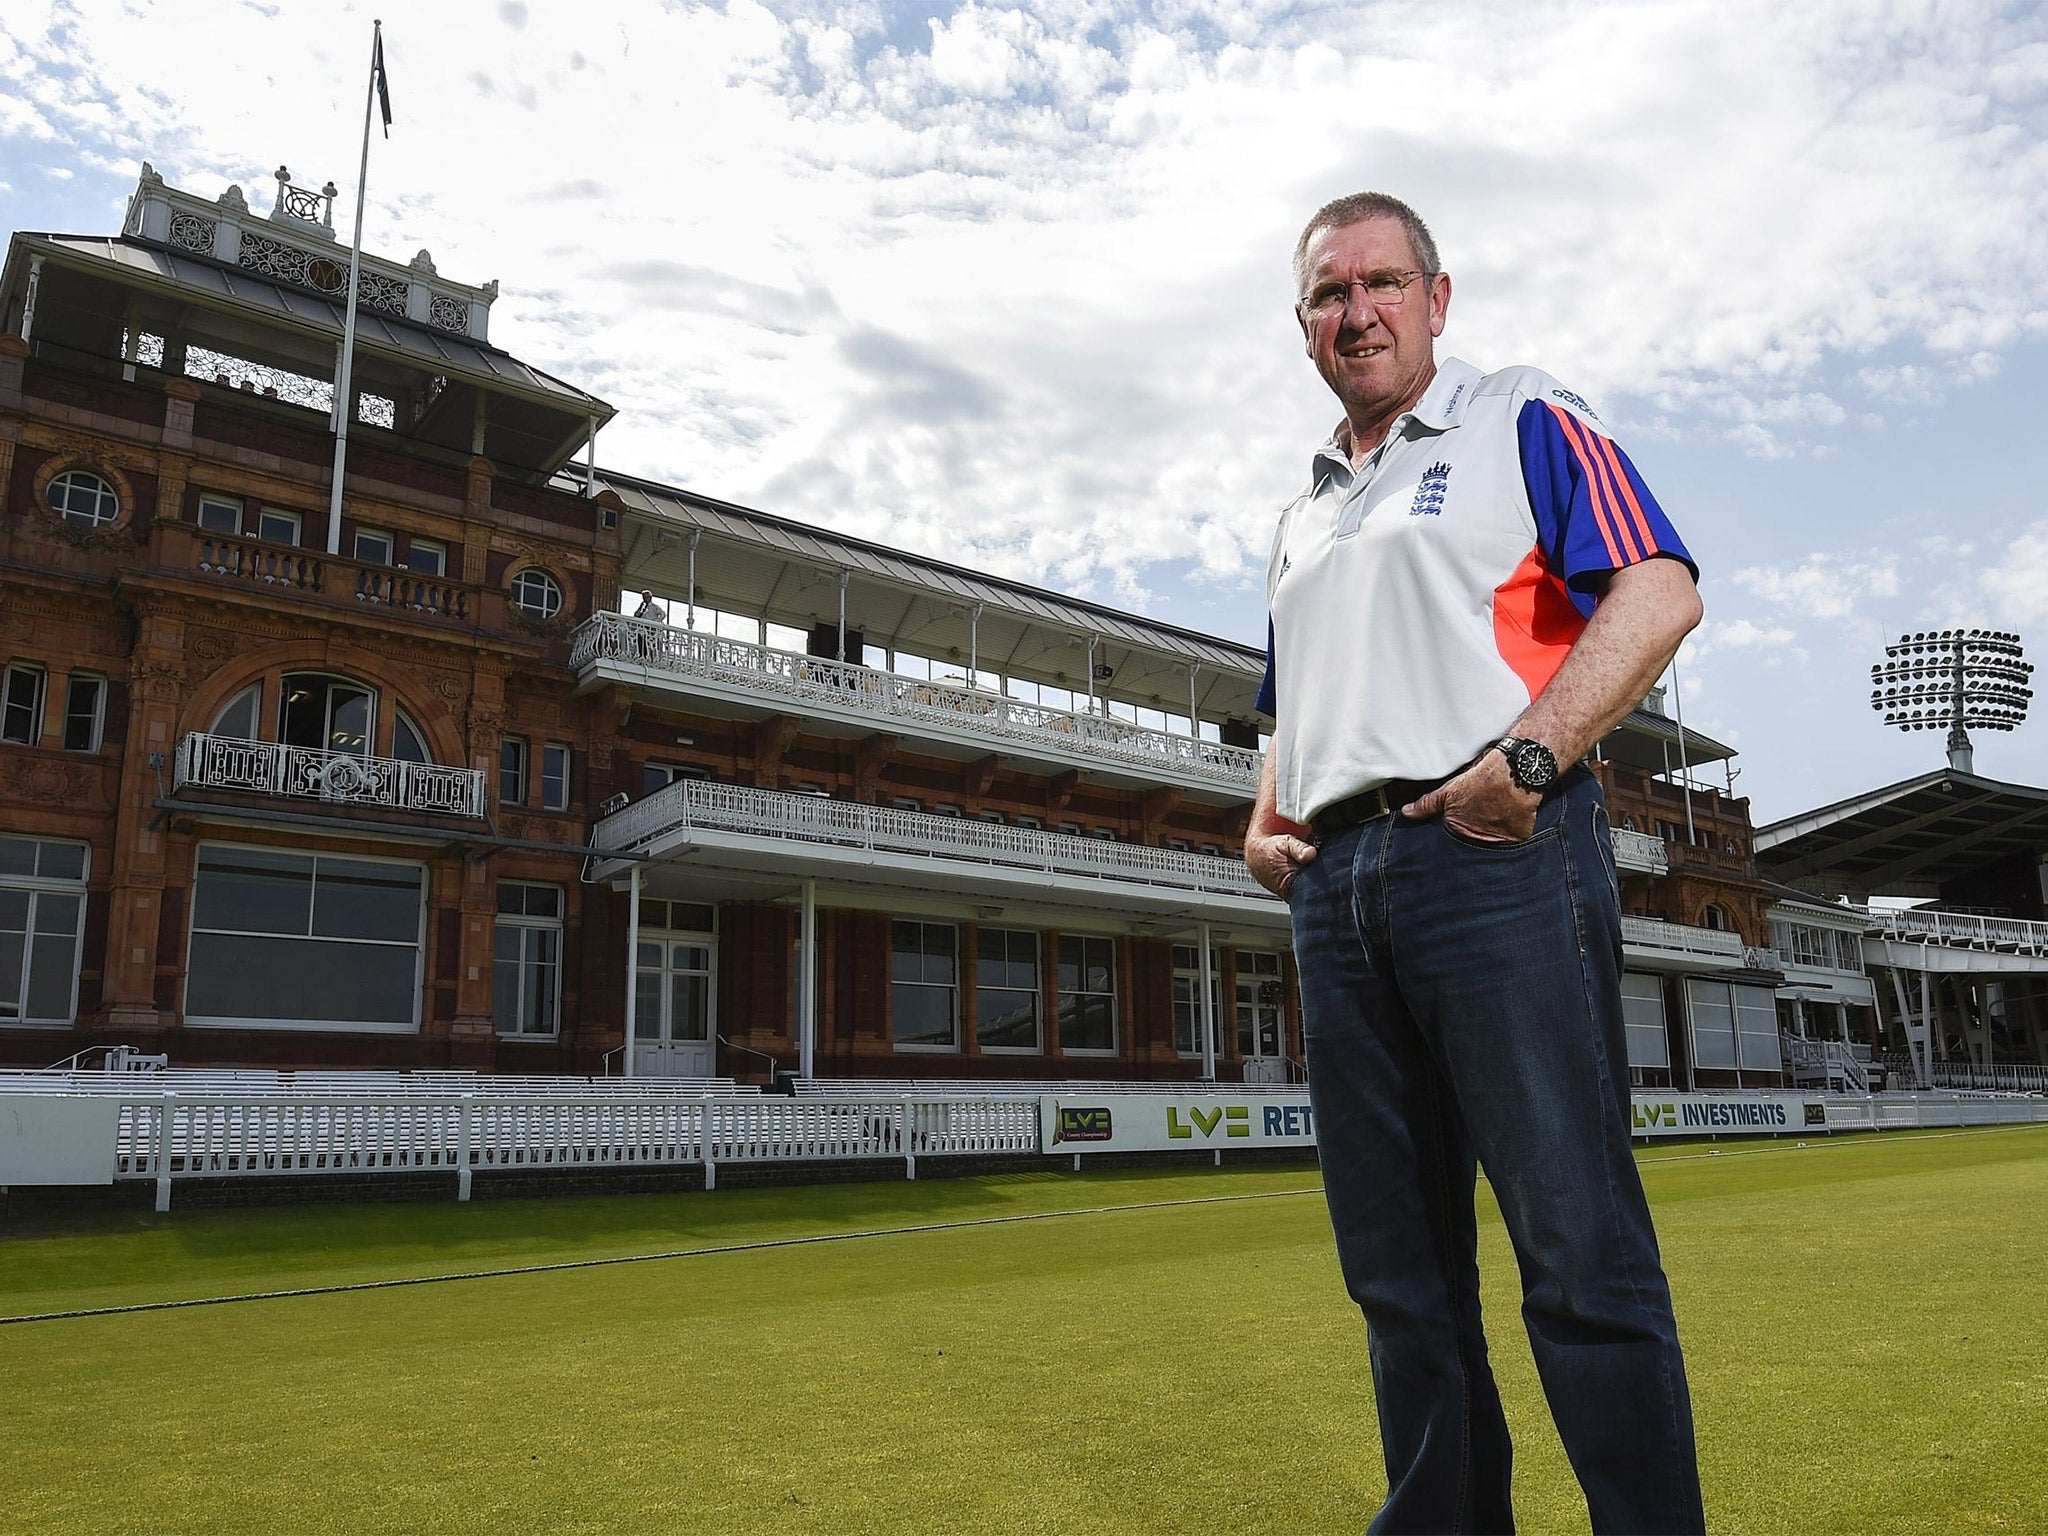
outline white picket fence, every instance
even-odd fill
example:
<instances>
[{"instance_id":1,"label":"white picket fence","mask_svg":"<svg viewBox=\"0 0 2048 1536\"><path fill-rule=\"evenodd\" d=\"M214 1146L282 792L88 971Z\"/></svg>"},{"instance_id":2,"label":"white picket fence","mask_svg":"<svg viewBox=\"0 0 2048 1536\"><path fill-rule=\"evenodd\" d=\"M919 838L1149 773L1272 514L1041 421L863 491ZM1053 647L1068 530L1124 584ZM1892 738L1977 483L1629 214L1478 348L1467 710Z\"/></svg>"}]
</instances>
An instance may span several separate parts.
<instances>
[{"instance_id":1,"label":"white picket fence","mask_svg":"<svg viewBox=\"0 0 2048 1536\"><path fill-rule=\"evenodd\" d=\"M168 1210L174 1182L181 1179L389 1173L455 1173L459 1199L468 1199L475 1170L702 1166L706 1188L715 1188L719 1165L744 1163L900 1159L913 1179L918 1157L1038 1152L1040 1103L1034 1098L793 1098L780 1096L589 1098L401 1094L335 1097L165 1094L126 1095L121 1102L114 1177L155 1182L157 1210Z\"/></svg>"}]
</instances>

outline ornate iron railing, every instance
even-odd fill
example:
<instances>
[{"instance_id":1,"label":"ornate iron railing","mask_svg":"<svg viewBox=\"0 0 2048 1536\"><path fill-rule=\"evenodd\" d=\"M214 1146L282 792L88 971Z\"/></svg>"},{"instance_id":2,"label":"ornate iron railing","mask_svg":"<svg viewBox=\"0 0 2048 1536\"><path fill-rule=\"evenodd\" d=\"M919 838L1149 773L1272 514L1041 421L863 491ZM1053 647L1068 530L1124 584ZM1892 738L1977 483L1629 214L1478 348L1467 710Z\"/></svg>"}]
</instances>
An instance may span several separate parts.
<instances>
[{"instance_id":1,"label":"ornate iron railing","mask_svg":"<svg viewBox=\"0 0 2048 1536\"><path fill-rule=\"evenodd\" d=\"M931 723L990 737L1214 780L1250 794L1256 791L1261 757L1256 751L1152 729L1113 718L1034 705L982 689L901 677L879 669L777 650L753 643L675 628L661 622L599 612L575 631L570 663L579 671L607 660L744 688L753 692L876 715L890 720Z\"/></svg>"},{"instance_id":2,"label":"ornate iron railing","mask_svg":"<svg viewBox=\"0 0 2048 1536\"><path fill-rule=\"evenodd\" d=\"M478 770L348 754L193 732L181 739L176 756L173 787L236 790L349 804L477 818L485 813L485 774Z\"/></svg>"},{"instance_id":3,"label":"ornate iron railing","mask_svg":"<svg viewBox=\"0 0 2048 1536\"><path fill-rule=\"evenodd\" d=\"M945 859L1058 875L1094 877L1263 900L1278 910L1281 904L1258 886L1240 860L780 792L702 781L679 781L597 823L593 845L601 851L632 852L674 832L696 830Z\"/></svg>"}]
</instances>

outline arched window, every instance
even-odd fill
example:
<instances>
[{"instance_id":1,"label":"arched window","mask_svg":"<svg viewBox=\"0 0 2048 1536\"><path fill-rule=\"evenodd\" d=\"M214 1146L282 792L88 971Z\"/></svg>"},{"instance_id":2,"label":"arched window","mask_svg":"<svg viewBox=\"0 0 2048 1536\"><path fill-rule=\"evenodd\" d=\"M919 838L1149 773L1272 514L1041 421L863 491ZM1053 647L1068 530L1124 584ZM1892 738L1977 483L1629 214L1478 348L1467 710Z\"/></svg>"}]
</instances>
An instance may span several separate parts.
<instances>
[{"instance_id":1,"label":"arched window","mask_svg":"<svg viewBox=\"0 0 2048 1536\"><path fill-rule=\"evenodd\" d=\"M399 761L423 764L429 764L434 760L425 743L424 735L403 711L394 711L392 750L392 756Z\"/></svg>"},{"instance_id":2,"label":"arched window","mask_svg":"<svg viewBox=\"0 0 2048 1536\"><path fill-rule=\"evenodd\" d=\"M1704 913L1704 921L1707 928L1718 931L1734 931L1734 925L1727 911L1719 905L1711 903L1706 906Z\"/></svg>"},{"instance_id":3,"label":"arched window","mask_svg":"<svg viewBox=\"0 0 2048 1536\"><path fill-rule=\"evenodd\" d=\"M240 691L220 709L210 727L210 733L217 736L248 740L257 738L257 713L260 705L261 683L252 683Z\"/></svg>"},{"instance_id":4,"label":"arched window","mask_svg":"<svg viewBox=\"0 0 2048 1536\"><path fill-rule=\"evenodd\" d=\"M511 584L511 598L515 607L532 617L543 619L553 618L562 609L563 597L561 587L548 572L533 566L516 573Z\"/></svg>"},{"instance_id":5,"label":"arched window","mask_svg":"<svg viewBox=\"0 0 2048 1536\"><path fill-rule=\"evenodd\" d=\"M58 474L49 483L46 494L49 507L67 521L85 527L97 527L113 522L119 514L119 498L113 486L101 476L82 469L71 469Z\"/></svg>"}]
</instances>

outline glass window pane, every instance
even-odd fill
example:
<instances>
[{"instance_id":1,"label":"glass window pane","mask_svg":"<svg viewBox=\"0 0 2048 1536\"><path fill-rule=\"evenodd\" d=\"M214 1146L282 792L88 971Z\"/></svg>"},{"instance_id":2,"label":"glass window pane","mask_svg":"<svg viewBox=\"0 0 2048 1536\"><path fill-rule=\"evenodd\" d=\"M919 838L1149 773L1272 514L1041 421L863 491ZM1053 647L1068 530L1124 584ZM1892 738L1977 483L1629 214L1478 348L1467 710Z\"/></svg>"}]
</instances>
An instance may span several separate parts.
<instances>
[{"instance_id":1,"label":"glass window pane","mask_svg":"<svg viewBox=\"0 0 2048 1536\"><path fill-rule=\"evenodd\" d=\"M195 933L192 939L187 1011L193 1017L340 1023L411 1024L415 1021L417 945L338 944L324 940Z\"/></svg>"},{"instance_id":2,"label":"glass window pane","mask_svg":"<svg viewBox=\"0 0 2048 1536\"><path fill-rule=\"evenodd\" d=\"M13 1019L21 1017L22 984L27 958L27 940L19 925L26 923L25 911L14 928L0 918L0 1019Z\"/></svg>"},{"instance_id":3,"label":"glass window pane","mask_svg":"<svg viewBox=\"0 0 2048 1536\"><path fill-rule=\"evenodd\" d=\"M896 982L917 981L923 978L920 926L913 923L897 922L892 925L891 980Z\"/></svg>"},{"instance_id":4,"label":"glass window pane","mask_svg":"<svg viewBox=\"0 0 2048 1536\"><path fill-rule=\"evenodd\" d=\"M86 873L87 848L80 844L45 842L36 845L39 851L38 874L45 879L84 880Z\"/></svg>"},{"instance_id":5,"label":"glass window pane","mask_svg":"<svg viewBox=\"0 0 2048 1536\"><path fill-rule=\"evenodd\" d=\"M512 952L508 957L505 942L506 935L502 930L498 936L497 952L493 970L493 997L492 1018L499 1033L513 1033L520 1027L520 968L517 955L517 935L513 934Z\"/></svg>"},{"instance_id":6,"label":"glass window pane","mask_svg":"<svg viewBox=\"0 0 2048 1536\"><path fill-rule=\"evenodd\" d=\"M335 938L416 941L419 936L423 874L417 867L322 858L318 863L312 926L313 934Z\"/></svg>"},{"instance_id":7,"label":"glass window pane","mask_svg":"<svg viewBox=\"0 0 2048 1536\"><path fill-rule=\"evenodd\" d=\"M97 748L103 683L100 678L74 675L69 679L63 745L67 751L92 751Z\"/></svg>"},{"instance_id":8,"label":"glass window pane","mask_svg":"<svg viewBox=\"0 0 2048 1536\"><path fill-rule=\"evenodd\" d=\"M201 498L198 511L198 526L211 531L233 534L239 533L241 508L240 502L219 498Z\"/></svg>"},{"instance_id":9,"label":"glass window pane","mask_svg":"<svg viewBox=\"0 0 2048 1536\"><path fill-rule=\"evenodd\" d=\"M35 904L34 925L36 933L72 935L77 931L82 898L74 895L63 895L43 892L38 894Z\"/></svg>"},{"instance_id":10,"label":"glass window pane","mask_svg":"<svg viewBox=\"0 0 2048 1536\"><path fill-rule=\"evenodd\" d=\"M201 852L195 893L193 923L195 929L302 935L310 931L313 861L303 856L253 849L207 848Z\"/></svg>"},{"instance_id":11,"label":"glass window pane","mask_svg":"<svg viewBox=\"0 0 2048 1536\"><path fill-rule=\"evenodd\" d=\"M394 716L392 756L400 761L425 764L432 761L421 734L408 718L401 713Z\"/></svg>"},{"instance_id":12,"label":"glass window pane","mask_svg":"<svg viewBox=\"0 0 2048 1536\"><path fill-rule=\"evenodd\" d=\"M634 1031L636 1040L660 1038L662 1026L663 977L659 969L636 971L636 1014Z\"/></svg>"},{"instance_id":13,"label":"glass window pane","mask_svg":"<svg viewBox=\"0 0 2048 1536\"><path fill-rule=\"evenodd\" d=\"M295 545L299 539L299 521L296 515L271 508L263 508L259 514L256 535L261 540Z\"/></svg>"},{"instance_id":14,"label":"glass window pane","mask_svg":"<svg viewBox=\"0 0 2048 1536\"><path fill-rule=\"evenodd\" d=\"M661 944L642 941L638 947L637 964L641 967L659 970L663 967L664 952Z\"/></svg>"},{"instance_id":15,"label":"glass window pane","mask_svg":"<svg viewBox=\"0 0 2048 1536\"><path fill-rule=\"evenodd\" d=\"M371 694L344 684L333 684L330 689L330 717L325 745L329 750L356 755L369 755L373 703Z\"/></svg>"},{"instance_id":16,"label":"glass window pane","mask_svg":"<svg viewBox=\"0 0 2048 1536\"><path fill-rule=\"evenodd\" d=\"M892 1038L898 1044L954 1045L952 988L898 983L891 988L891 1018Z\"/></svg>"},{"instance_id":17,"label":"glass window pane","mask_svg":"<svg viewBox=\"0 0 2048 1536\"><path fill-rule=\"evenodd\" d=\"M977 1038L986 1047L1036 1049L1040 1046L1038 1023L1038 997L1035 992L983 987L977 993Z\"/></svg>"},{"instance_id":18,"label":"glass window pane","mask_svg":"<svg viewBox=\"0 0 2048 1536\"><path fill-rule=\"evenodd\" d=\"M709 978L701 974L678 974L671 977L672 1001L670 1039L680 1041L703 1041L709 1038Z\"/></svg>"},{"instance_id":19,"label":"glass window pane","mask_svg":"<svg viewBox=\"0 0 2048 1536\"><path fill-rule=\"evenodd\" d=\"M1060 1038L1062 1048L1068 1050L1109 1050L1114 1048L1114 1025L1111 1002L1108 998L1087 994L1063 994L1060 1000Z\"/></svg>"},{"instance_id":20,"label":"glass window pane","mask_svg":"<svg viewBox=\"0 0 2048 1536\"><path fill-rule=\"evenodd\" d=\"M239 693L222 708L212 725L212 734L246 740L254 739L256 734L256 718L260 688L253 685Z\"/></svg>"},{"instance_id":21,"label":"glass window pane","mask_svg":"<svg viewBox=\"0 0 2048 1536\"><path fill-rule=\"evenodd\" d=\"M25 891L0 890L0 931L24 934L27 930L31 895Z\"/></svg>"},{"instance_id":22,"label":"glass window pane","mask_svg":"<svg viewBox=\"0 0 2048 1536\"><path fill-rule=\"evenodd\" d=\"M0 875L29 876L36 872L38 845L32 840L24 838L0 837Z\"/></svg>"},{"instance_id":23,"label":"glass window pane","mask_svg":"<svg viewBox=\"0 0 2048 1536\"><path fill-rule=\"evenodd\" d=\"M1733 1069L1736 1065L1733 1012L1727 984L1688 978L1686 983L1694 1049L1694 1066L1707 1069Z\"/></svg>"},{"instance_id":24,"label":"glass window pane","mask_svg":"<svg viewBox=\"0 0 2048 1536\"><path fill-rule=\"evenodd\" d=\"M76 940L72 932L55 933L45 930L38 933L31 942L25 1017L37 1019L68 1020L72 1014L72 988L76 970ZM75 904L77 898L61 898ZM38 926L42 926L39 911Z\"/></svg>"},{"instance_id":25,"label":"glass window pane","mask_svg":"<svg viewBox=\"0 0 2048 1536\"><path fill-rule=\"evenodd\" d=\"M446 557L445 547L437 543L415 538L410 543L407 558L407 567L418 573L433 576L441 576L445 573Z\"/></svg>"}]
</instances>

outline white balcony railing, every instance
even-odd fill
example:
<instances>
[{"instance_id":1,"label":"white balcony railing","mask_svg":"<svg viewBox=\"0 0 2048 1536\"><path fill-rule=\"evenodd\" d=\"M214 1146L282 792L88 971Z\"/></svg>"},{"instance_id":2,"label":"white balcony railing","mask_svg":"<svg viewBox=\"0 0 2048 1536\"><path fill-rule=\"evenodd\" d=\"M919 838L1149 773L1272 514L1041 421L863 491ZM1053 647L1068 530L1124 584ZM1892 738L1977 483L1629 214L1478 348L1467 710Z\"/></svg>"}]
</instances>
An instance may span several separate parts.
<instances>
[{"instance_id":1,"label":"white balcony railing","mask_svg":"<svg viewBox=\"0 0 2048 1536\"><path fill-rule=\"evenodd\" d=\"M182 738L175 758L174 787L243 791L389 809L417 811L475 818L484 815L485 775L478 770L345 754L261 741L193 733Z\"/></svg>"},{"instance_id":2,"label":"white balcony railing","mask_svg":"<svg viewBox=\"0 0 2048 1536\"><path fill-rule=\"evenodd\" d=\"M1114 718L1037 706L982 689L906 678L873 668L772 649L762 645L680 629L661 622L599 612L576 630L570 662L578 671L608 660L740 688L764 696L871 714L879 720L932 724L1008 742L1205 778L1250 794L1256 791L1261 757L1256 751L1152 729Z\"/></svg>"},{"instance_id":3,"label":"white balcony railing","mask_svg":"<svg viewBox=\"0 0 2048 1536\"><path fill-rule=\"evenodd\" d=\"M1625 828L1613 828L1611 833L1613 850L1617 866L1624 870L1662 874L1668 872L1669 864L1667 845L1661 837Z\"/></svg>"},{"instance_id":4,"label":"white balcony railing","mask_svg":"<svg viewBox=\"0 0 2048 1536\"><path fill-rule=\"evenodd\" d=\"M1994 952L2048 956L2048 923L1961 913L1871 910L1873 937L1900 942L1924 943Z\"/></svg>"},{"instance_id":5,"label":"white balcony railing","mask_svg":"<svg viewBox=\"0 0 2048 1536\"><path fill-rule=\"evenodd\" d=\"M1625 915L1621 918L1624 944L1629 947L1693 957L1741 961L1746 947L1739 933Z\"/></svg>"},{"instance_id":6,"label":"white balcony railing","mask_svg":"<svg viewBox=\"0 0 2048 1536\"><path fill-rule=\"evenodd\" d=\"M1281 912L1281 904L1256 884L1241 860L933 815L810 796L701 781L680 781L598 822L592 845L601 851L634 852L676 832L703 831L802 845L827 845L1060 875L1089 877L1260 900Z\"/></svg>"}]
</instances>

